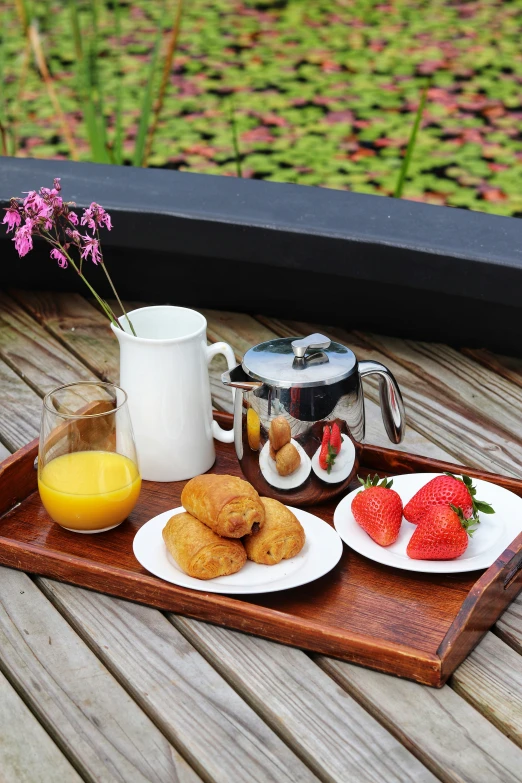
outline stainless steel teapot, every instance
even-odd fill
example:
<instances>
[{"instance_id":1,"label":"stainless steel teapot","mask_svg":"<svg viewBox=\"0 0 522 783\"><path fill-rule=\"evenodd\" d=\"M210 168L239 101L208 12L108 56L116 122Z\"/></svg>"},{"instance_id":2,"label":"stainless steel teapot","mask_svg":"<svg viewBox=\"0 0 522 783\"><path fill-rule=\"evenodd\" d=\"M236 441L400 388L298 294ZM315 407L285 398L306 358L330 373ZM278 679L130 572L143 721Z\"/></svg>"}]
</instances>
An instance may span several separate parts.
<instances>
[{"instance_id":1,"label":"stainless steel teapot","mask_svg":"<svg viewBox=\"0 0 522 783\"><path fill-rule=\"evenodd\" d=\"M365 433L364 402L361 377L376 373L380 382L380 397L383 420L389 439L396 444L402 440L405 428L405 412L400 390L391 372L382 364L372 361L358 361L350 349L318 333L302 338L284 338L267 341L247 350L241 365L222 375L222 383L235 389L234 416L234 440L237 455L244 475L261 495L273 497L285 503L307 505L322 502L345 490L357 472L362 441Z\"/></svg>"}]
</instances>

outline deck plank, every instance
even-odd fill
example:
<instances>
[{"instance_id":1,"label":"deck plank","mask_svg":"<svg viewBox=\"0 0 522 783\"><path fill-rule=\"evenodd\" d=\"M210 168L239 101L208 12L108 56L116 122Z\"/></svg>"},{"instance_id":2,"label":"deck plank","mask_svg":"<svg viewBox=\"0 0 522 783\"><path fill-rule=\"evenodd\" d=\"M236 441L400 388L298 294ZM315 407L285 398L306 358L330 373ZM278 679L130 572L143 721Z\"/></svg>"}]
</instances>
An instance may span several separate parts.
<instances>
[{"instance_id":1,"label":"deck plank","mask_svg":"<svg viewBox=\"0 0 522 783\"><path fill-rule=\"evenodd\" d=\"M519 412L522 407L522 388L455 349L450 346L438 343L428 343L365 333L363 339L377 350L382 352L407 369L419 376L441 395L450 399L464 399L469 412L479 420L493 423L519 444L522 444L522 440L519 436L520 428L520 417Z\"/></svg>"},{"instance_id":2,"label":"deck plank","mask_svg":"<svg viewBox=\"0 0 522 783\"><path fill-rule=\"evenodd\" d=\"M4 783L48 783L54 780L61 780L70 783L78 783L82 780L1 672L0 673L0 780Z\"/></svg>"},{"instance_id":3,"label":"deck plank","mask_svg":"<svg viewBox=\"0 0 522 783\"><path fill-rule=\"evenodd\" d=\"M335 327L313 326L319 330L351 347L361 359L372 359L386 364L395 376L401 388L405 402L408 420L415 429L453 455L453 460L459 463L515 476L522 475L522 441L514 441L512 435L498 425L495 406L491 403L489 416L479 412L467 399L442 391L423 377L423 367L421 355L416 373L404 366L389 355L366 342L367 337ZM280 334L305 334L312 326L298 322L280 321L259 316L265 325L269 324ZM365 391L374 402L378 402L378 388L377 381L369 377L365 379Z\"/></svg>"},{"instance_id":4,"label":"deck plank","mask_svg":"<svg viewBox=\"0 0 522 783\"><path fill-rule=\"evenodd\" d=\"M393 734L421 760L444 783L520 783L522 779L522 750L505 736L485 717L447 685L440 689L428 688L416 683L385 675L329 658L317 656L315 661L352 695Z\"/></svg>"},{"instance_id":5,"label":"deck plank","mask_svg":"<svg viewBox=\"0 0 522 783\"><path fill-rule=\"evenodd\" d=\"M45 579L38 579L46 593L104 663L124 684L132 696L205 779L216 783L245 782L273 783L316 781L315 776L189 643L159 611Z\"/></svg>"},{"instance_id":6,"label":"deck plank","mask_svg":"<svg viewBox=\"0 0 522 783\"><path fill-rule=\"evenodd\" d=\"M21 291L10 291L12 297L94 374L103 380L118 382L119 372L119 353L118 344L108 325L107 319L81 295L73 293Z\"/></svg>"},{"instance_id":7,"label":"deck plank","mask_svg":"<svg viewBox=\"0 0 522 783\"><path fill-rule=\"evenodd\" d=\"M461 348L461 352L465 355L470 357L480 364L489 369L498 375L519 386L522 386L522 358L507 356L495 353L486 349L470 348Z\"/></svg>"},{"instance_id":8,"label":"deck plank","mask_svg":"<svg viewBox=\"0 0 522 783\"><path fill-rule=\"evenodd\" d=\"M504 641L522 656L522 594L520 594L509 606L497 622L495 627L496 631L500 637Z\"/></svg>"},{"instance_id":9,"label":"deck plank","mask_svg":"<svg viewBox=\"0 0 522 783\"><path fill-rule=\"evenodd\" d=\"M290 746L298 749L299 754L321 779L343 783L349 779L363 783L398 783L436 781L432 774L353 699L329 677L302 651L236 632L214 627L208 624L169 614L169 619L254 708L269 725L273 726Z\"/></svg>"},{"instance_id":10,"label":"deck plank","mask_svg":"<svg viewBox=\"0 0 522 783\"><path fill-rule=\"evenodd\" d=\"M488 633L481 642L456 671L450 681L451 687L484 715L507 736L522 747L522 657L494 634Z\"/></svg>"},{"instance_id":11,"label":"deck plank","mask_svg":"<svg viewBox=\"0 0 522 783\"><path fill-rule=\"evenodd\" d=\"M14 451L23 446L38 435L40 426L41 406L41 400L34 390L15 373L4 361L0 359L0 440L9 451Z\"/></svg>"},{"instance_id":12,"label":"deck plank","mask_svg":"<svg viewBox=\"0 0 522 783\"><path fill-rule=\"evenodd\" d=\"M208 334L215 340L224 340L229 343L235 352L239 361L249 348L258 343L279 336L278 331L267 327L268 321L264 324L248 315L229 312L222 312L211 310L201 310L208 322ZM397 448L437 459L449 461L453 460L451 453L437 445L411 427L407 428L405 439ZM366 425L366 442L387 447L391 445L387 437L382 420L380 406L376 400L366 398L365 403Z\"/></svg>"},{"instance_id":13,"label":"deck plank","mask_svg":"<svg viewBox=\"0 0 522 783\"><path fill-rule=\"evenodd\" d=\"M0 442L0 461L1 461L9 456L10 456L11 452L4 446L2 442Z\"/></svg>"},{"instance_id":14,"label":"deck plank","mask_svg":"<svg viewBox=\"0 0 522 783\"><path fill-rule=\"evenodd\" d=\"M199 779L183 759L63 618L26 574L0 567L0 644L1 666L50 735L65 752L83 776L92 781L154 781L196 783Z\"/></svg>"},{"instance_id":15,"label":"deck plank","mask_svg":"<svg viewBox=\"0 0 522 783\"><path fill-rule=\"evenodd\" d=\"M63 384L96 379L94 374L68 350L54 338L41 326L13 299L0 291L0 357L39 394L44 394Z\"/></svg>"}]
</instances>

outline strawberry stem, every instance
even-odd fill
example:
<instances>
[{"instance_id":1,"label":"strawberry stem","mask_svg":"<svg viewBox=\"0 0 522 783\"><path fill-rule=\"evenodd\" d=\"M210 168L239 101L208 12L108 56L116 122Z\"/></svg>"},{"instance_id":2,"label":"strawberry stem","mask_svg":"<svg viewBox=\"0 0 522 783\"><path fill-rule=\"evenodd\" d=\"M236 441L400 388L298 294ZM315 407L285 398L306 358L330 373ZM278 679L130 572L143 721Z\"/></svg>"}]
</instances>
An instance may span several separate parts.
<instances>
[{"instance_id":1,"label":"strawberry stem","mask_svg":"<svg viewBox=\"0 0 522 783\"><path fill-rule=\"evenodd\" d=\"M465 485L471 497L473 510L472 519L479 524L479 512L486 514L493 514L496 512L489 503L476 499L476 488L473 483L471 477L463 474L462 476L456 476L448 471L445 475L447 475L460 481Z\"/></svg>"},{"instance_id":2,"label":"strawberry stem","mask_svg":"<svg viewBox=\"0 0 522 783\"><path fill-rule=\"evenodd\" d=\"M372 478L369 474L365 480L358 476L357 475L358 480L362 485L366 489L373 487L378 486L388 489L392 487L393 483L393 479L389 481L386 477L381 480L377 473Z\"/></svg>"}]
</instances>

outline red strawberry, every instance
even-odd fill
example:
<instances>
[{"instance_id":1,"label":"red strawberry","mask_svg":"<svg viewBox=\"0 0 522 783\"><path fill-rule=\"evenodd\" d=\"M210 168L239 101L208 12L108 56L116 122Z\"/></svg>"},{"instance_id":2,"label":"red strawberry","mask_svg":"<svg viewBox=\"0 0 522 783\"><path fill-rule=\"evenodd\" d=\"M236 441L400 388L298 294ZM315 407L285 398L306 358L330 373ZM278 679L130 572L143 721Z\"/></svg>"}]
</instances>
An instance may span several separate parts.
<instances>
[{"instance_id":1,"label":"red strawberry","mask_svg":"<svg viewBox=\"0 0 522 783\"><path fill-rule=\"evenodd\" d=\"M335 421L332 426L331 431L330 445L334 450L336 454L339 454L342 446L342 441L340 429L338 424Z\"/></svg>"},{"instance_id":2,"label":"red strawberry","mask_svg":"<svg viewBox=\"0 0 522 783\"><path fill-rule=\"evenodd\" d=\"M329 427L325 426L323 430L323 436L321 448L319 456L319 466L329 474L335 461L336 453L331 444L331 432Z\"/></svg>"},{"instance_id":3,"label":"red strawberry","mask_svg":"<svg viewBox=\"0 0 522 783\"><path fill-rule=\"evenodd\" d=\"M351 509L355 519L374 541L382 546L388 546L397 540L402 521L402 502L399 495L391 488L393 481L388 482L385 478L379 484L379 476L375 475L372 479L369 475L366 481L359 479L364 488L354 498L351 505Z\"/></svg>"},{"instance_id":4,"label":"red strawberry","mask_svg":"<svg viewBox=\"0 0 522 783\"><path fill-rule=\"evenodd\" d=\"M420 489L406 505L404 509L404 516L411 523L418 524L430 507L441 505L451 505L462 509L463 514L466 519L471 518L478 522L478 511L488 514L495 513L489 504L475 499L476 490L469 476L456 477L448 473L433 479Z\"/></svg>"},{"instance_id":5,"label":"red strawberry","mask_svg":"<svg viewBox=\"0 0 522 783\"><path fill-rule=\"evenodd\" d=\"M430 560L447 560L459 557L464 553L468 545L468 539L476 528L472 527L474 520L465 518L460 508L454 506L441 505L430 507L425 514L414 531L407 547L407 554L411 559Z\"/></svg>"}]
</instances>

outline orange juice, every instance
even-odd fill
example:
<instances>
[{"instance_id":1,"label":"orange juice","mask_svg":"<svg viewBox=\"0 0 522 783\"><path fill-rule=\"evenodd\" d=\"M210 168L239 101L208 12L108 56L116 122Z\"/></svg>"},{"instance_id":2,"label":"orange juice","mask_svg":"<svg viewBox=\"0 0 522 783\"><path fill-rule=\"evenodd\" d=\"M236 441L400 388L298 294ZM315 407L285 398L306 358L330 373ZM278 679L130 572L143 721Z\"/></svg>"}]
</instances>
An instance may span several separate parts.
<instances>
[{"instance_id":1,"label":"orange juice","mask_svg":"<svg viewBox=\"0 0 522 783\"><path fill-rule=\"evenodd\" d=\"M54 459L45 465L39 476L38 484L42 503L53 520L67 529L82 531L97 531L116 526L128 516L136 504L141 489L141 478L135 463L128 458L117 453L102 451L83 451L65 454Z\"/></svg>"}]
</instances>

